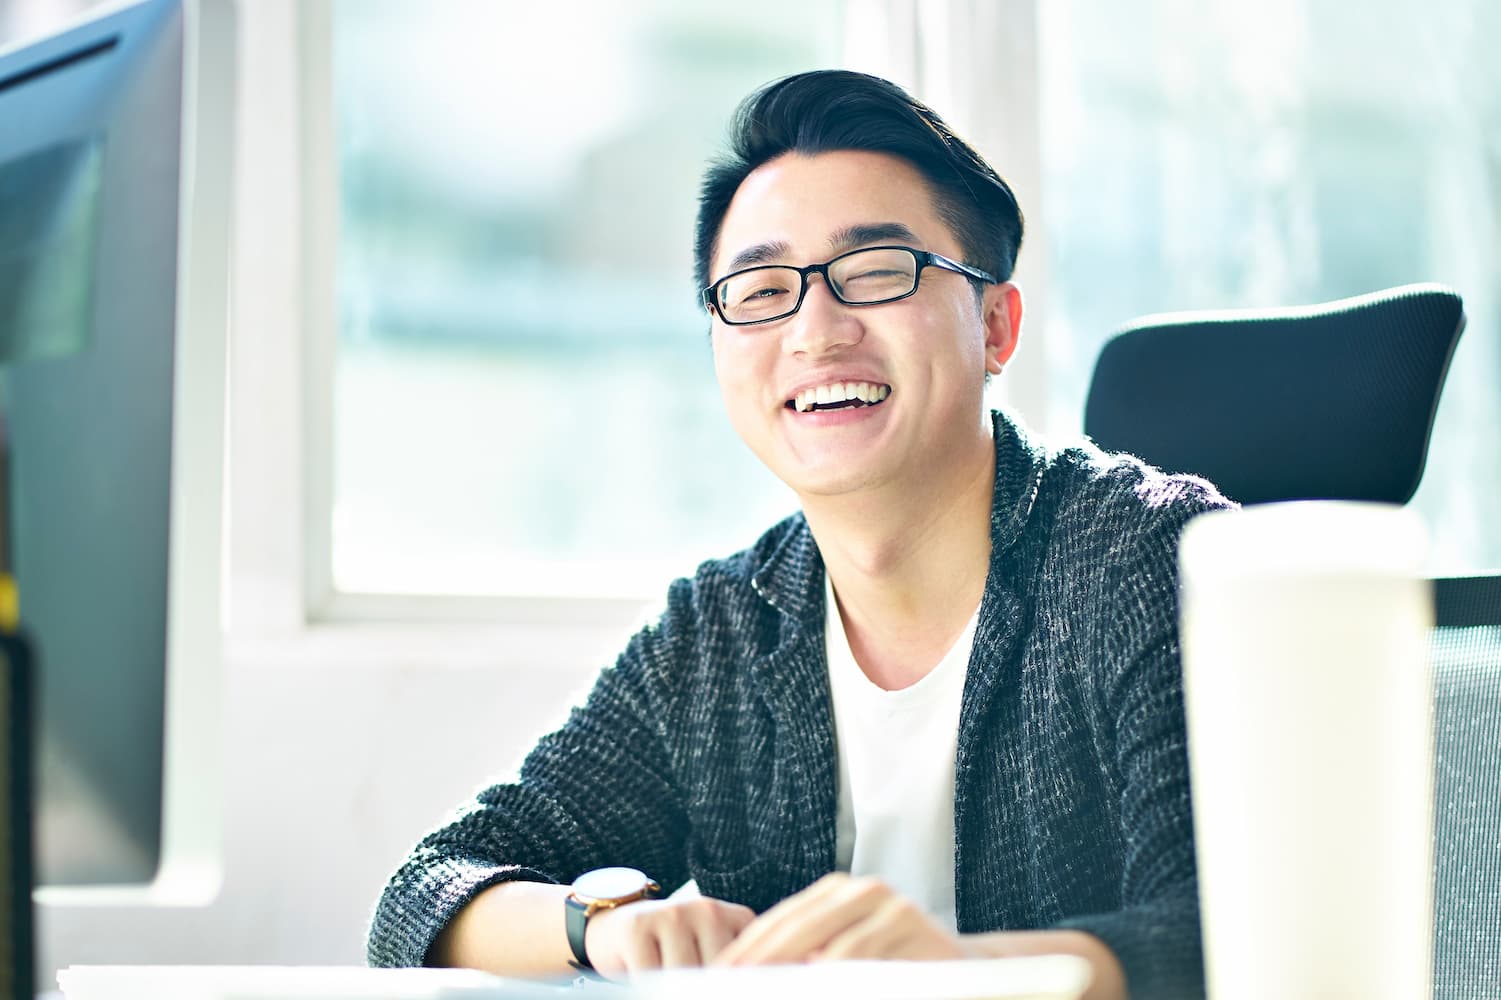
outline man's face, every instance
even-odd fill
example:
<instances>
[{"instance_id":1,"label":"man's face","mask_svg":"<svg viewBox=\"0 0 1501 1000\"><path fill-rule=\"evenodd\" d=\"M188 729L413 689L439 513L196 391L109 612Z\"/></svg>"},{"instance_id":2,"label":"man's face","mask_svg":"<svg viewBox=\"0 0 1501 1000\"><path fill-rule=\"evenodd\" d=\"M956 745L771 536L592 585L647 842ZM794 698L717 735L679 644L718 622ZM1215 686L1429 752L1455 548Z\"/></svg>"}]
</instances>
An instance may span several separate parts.
<instances>
[{"instance_id":1,"label":"man's face","mask_svg":"<svg viewBox=\"0 0 1501 1000\"><path fill-rule=\"evenodd\" d=\"M715 316L712 337L717 376L732 425L761 460L800 496L826 496L876 488L919 491L946 478L957 463L971 463L985 426L983 391L986 371L997 372L1014 349L1020 318L1020 295L1012 285L987 286L979 306L971 281L950 271L930 266L923 271L916 295L895 302L853 307L837 302L820 275L812 275L801 309L790 317L762 325L728 326ZM927 184L918 171L900 158L865 151L839 151L808 156L788 153L757 168L739 187L725 216L711 268L712 280L755 263L806 266L863 246L902 244L968 263L957 240L939 216ZM869 386L886 397L875 405L798 409L798 394L835 384Z\"/></svg>"}]
</instances>

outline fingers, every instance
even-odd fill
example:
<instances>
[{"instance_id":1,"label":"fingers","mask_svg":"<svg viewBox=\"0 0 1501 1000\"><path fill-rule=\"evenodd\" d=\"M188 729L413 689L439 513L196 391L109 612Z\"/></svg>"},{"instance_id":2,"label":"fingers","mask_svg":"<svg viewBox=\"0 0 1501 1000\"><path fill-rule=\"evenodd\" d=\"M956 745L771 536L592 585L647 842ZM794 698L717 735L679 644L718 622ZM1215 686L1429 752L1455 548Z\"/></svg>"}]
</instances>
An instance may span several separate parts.
<instances>
[{"instance_id":1,"label":"fingers","mask_svg":"<svg viewBox=\"0 0 1501 1000\"><path fill-rule=\"evenodd\" d=\"M809 961L837 936L869 916L893 890L874 878L853 878L841 872L834 872L769 909L718 956L721 965L743 965Z\"/></svg>"},{"instance_id":2,"label":"fingers","mask_svg":"<svg viewBox=\"0 0 1501 1000\"><path fill-rule=\"evenodd\" d=\"M817 956L817 960L824 961L876 958L902 958L906 939L912 930L902 911L908 901L893 895L873 911L868 919L861 921L830 940Z\"/></svg>"},{"instance_id":3,"label":"fingers","mask_svg":"<svg viewBox=\"0 0 1501 1000\"><path fill-rule=\"evenodd\" d=\"M634 903L598 914L591 920L588 933L589 956L596 970L607 977L618 978L653 969L699 966L718 955L755 916L748 907L707 898L691 898Z\"/></svg>"},{"instance_id":4,"label":"fingers","mask_svg":"<svg viewBox=\"0 0 1501 1000\"><path fill-rule=\"evenodd\" d=\"M845 958L958 958L964 955L957 938L910 901L879 880L834 873L767 911L719 954L715 964L731 965L784 963Z\"/></svg>"},{"instance_id":5,"label":"fingers","mask_svg":"<svg viewBox=\"0 0 1501 1000\"><path fill-rule=\"evenodd\" d=\"M617 978L652 969L697 966L766 964L861 958L941 959L966 957L957 936L942 927L916 905L879 880L835 873L781 902L757 919L749 908L709 898L652 901L632 904L596 915L589 925L589 955L600 974Z\"/></svg>"},{"instance_id":6,"label":"fingers","mask_svg":"<svg viewBox=\"0 0 1501 1000\"><path fill-rule=\"evenodd\" d=\"M634 972L642 970L660 968L662 964L661 944L655 937L648 935L630 935L623 944L620 966L624 972Z\"/></svg>"},{"instance_id":7,"label":"fingers","mask_svg":"<svg viewBox=\"0 0 1501 1000\"><path fill-rule=\"evenodd\" d=\"M718 958L720 964L764 964L807 961L818 953L838 935L863 920L891 894L890 888L876 879L851 877L842 873L833 873L771 908L742 933Z\"/></svg>"},{"instance_id":8,"label":"fingers","mask_svg":"<svg viewBox=\"0 0 1501 1000\"><path fill-rule=\"evenodd\" d=\"M659 959L656 965L633 964L630 971L638 971L649 968L681 968L701 965L700 947L697 935L690 929L660 927L656 929L654 937Z\"/></svg>"},{"instance_id":9,"label":"fingers","mask_svg":"<svg viewBox=\"0 0 1501 1000\"><path fill-rule=\"evenodd\" d=\"M703 899L686 902L681 906L662 911L648 924L643 925L642 932L655 938L659 951L661 968L695 967L704 964L718 954L753 917L753 913L747 908L714 900Z\"/></svg>"},{"instance_id":10,"label":"fingers","mask_svg":"<svg viewBox=\"0 0 1501 1000\"><path fill-rule=\"evenodd\" d=\"M697 930L697 939L700 964L708 964L714 961L738 936L748 926L755 920L755 914L750 908L734 904L722 904L716 915L718 919L700 923Z\"/></svg>"}]
</instances>

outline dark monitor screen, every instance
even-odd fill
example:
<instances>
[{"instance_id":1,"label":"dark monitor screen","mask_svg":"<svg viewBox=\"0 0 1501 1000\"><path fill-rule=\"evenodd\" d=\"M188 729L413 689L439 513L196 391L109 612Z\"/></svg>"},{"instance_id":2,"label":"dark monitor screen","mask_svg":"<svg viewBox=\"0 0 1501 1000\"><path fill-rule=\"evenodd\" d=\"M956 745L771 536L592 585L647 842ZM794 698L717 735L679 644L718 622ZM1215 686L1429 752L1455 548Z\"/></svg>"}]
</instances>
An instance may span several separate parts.
<instances>
[{"instance_id":1,"label":"dark monitor screen","mask_svg":"<svg viewBox=\"0 0 1501 1000\"><path fill-rule=\"evenodd\" d=\"M36 734L35 842L38 882L53 885L148 883L156 877L167 837L169 702L177 671L213 669L217 648L184 646L183 635L218 635L198 620L184 633L181 616L217 614L218 537L186 538L182 525L202 522L182 505L219 507L218 460L181 452L185 421L222 425L222 349L183 348L205 338L223 339L225 239L189 247L209 197L211 212L227 212L227 171L205 172L193 152L191 87L185 9L177 0L150 0L109 13L45 41L0 54L0 407L9 449L9 533L23 629L35 644ZM183 410L184 384L204 399Z\"/></svg>"},{"instance_id":2,"label":"dark monitor screen","mask_svg":"<svg viewBox=\"0 0 1501 1000\"><path fill-rule=\"evenodd\" d=\"M0 1000L29 1000L33 993L32 901L30 779L30 673L29 650L23 641L0 625Z\"/></svg>"}]
</instances>

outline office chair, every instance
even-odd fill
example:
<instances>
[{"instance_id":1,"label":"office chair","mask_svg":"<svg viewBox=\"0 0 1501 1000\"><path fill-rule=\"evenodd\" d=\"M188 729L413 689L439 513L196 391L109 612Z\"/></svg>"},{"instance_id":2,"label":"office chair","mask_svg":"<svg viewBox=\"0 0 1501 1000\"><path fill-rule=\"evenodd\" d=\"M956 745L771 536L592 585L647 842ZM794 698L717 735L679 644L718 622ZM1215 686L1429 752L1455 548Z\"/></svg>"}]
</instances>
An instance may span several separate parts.
<instances>
[{"instance_id":1,"label":"office chair","mask_svg":"<svg viewBox=\"0 0 1501 1000\"><path fill-rule=\"evenodd\" d=\"M1501 996L1501 576L1435 579L1435 631L1432 646L1435 706L1434 833L1435 837L1434 928L1434 995L1437 1000L1463 1000L1483 996Z\"/></svg>"},{"instance_id":2,"label":"office chair","mask_svg":"<svg viewBox=\"0 0 1501 1000\"><path fill-rule=\"evenodd\" d=\"M1167 471L1202 474L1230 497L1245 503L1311 498L1407 502L1414 494L1423 471L1438 398L1465 319L1461 298L1451 290L1432 284L1407 286L1309 307L1172 314L1145 318L1114 334L1099 354L1086 402L1084 430L1102 449L1132 453Z\"/></svg>"},{"instance_id":3,"label":"office chair","mask_svg":"<svg viewBox=\"0 0 1501 1000\"><path fill-rule=\"evenodd\" d=\"M1438 399L1465 317L1459 295L1437 285L1414 285L1305 308L1164 315L1135 322L1113 336L1099 354L1086 405L1085 432L1106 450L1130 452L1166 470L1201 474L1243 503L1312 498L1408 503L1421 480ZM1435 579L1435 627L1430 654L1434 685L1434 997L1438 1000L1501 996L1501 576Z\"/></svg>"}]
</instances>

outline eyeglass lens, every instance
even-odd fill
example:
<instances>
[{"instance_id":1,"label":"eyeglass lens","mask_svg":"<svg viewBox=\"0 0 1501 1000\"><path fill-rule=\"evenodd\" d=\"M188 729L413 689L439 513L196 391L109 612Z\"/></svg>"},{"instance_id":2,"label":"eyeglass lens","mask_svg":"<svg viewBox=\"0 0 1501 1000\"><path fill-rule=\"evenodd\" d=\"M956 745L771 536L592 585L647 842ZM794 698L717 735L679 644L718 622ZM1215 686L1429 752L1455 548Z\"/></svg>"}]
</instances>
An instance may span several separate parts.
<instances>
[{"instance_id":1,"label":"eyeglass lens","mask_svg":"<svg viewBox=\"0 0 1501 1000\"><path fill-rule=\"evenodd\" d=\"M918 263L914 253L899 249L872 249L841 256L828 265L827 274L832 289L842 301L853 304L871 304L903 297L915 291L918 278ZM768 320L789 314L797 309L803 277L797 268L772 266L752 269L729 277L718 286L717 299L720 311L727 321L742 323Z\"/></svg>"}]
</instances>

